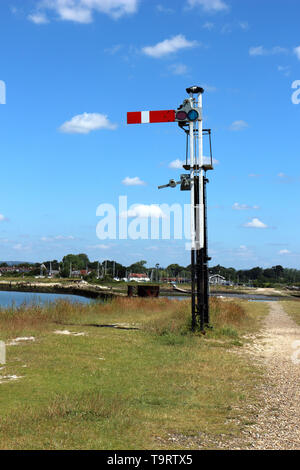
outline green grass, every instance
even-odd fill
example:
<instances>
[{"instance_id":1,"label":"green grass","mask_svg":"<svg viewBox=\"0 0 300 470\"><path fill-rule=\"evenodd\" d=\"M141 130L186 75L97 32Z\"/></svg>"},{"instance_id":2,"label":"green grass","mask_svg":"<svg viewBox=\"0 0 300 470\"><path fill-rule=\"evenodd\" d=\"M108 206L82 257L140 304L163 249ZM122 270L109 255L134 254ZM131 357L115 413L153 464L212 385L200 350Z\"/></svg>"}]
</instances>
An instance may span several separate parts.
<instances>
[{"instance_id":1,"label":"green grass","mask_svg":"<svg viewBox=\"0 0 300 470\"><path fill-rule=\"evenodd\" d=\"M7 347L7 364L0 374L22 376L21 380L0 384L0 449L171 449L195 447L193 437L203 432L212 442L237 433L252 419L245 406L256 399L254 386L261 372L240 355L232 353L244 342L243 334L257 330L268 306L264 304L213 300L211 304L213 328L204 337L201 333L192 334L189 329L189 301L172 301L165 299L131 299L123 298L104 304L76 305L60 302L50 306L0 311L0 339L10 339L20 336L34 336L37 341ZM139 330L94 327L89 324L112 324L116 323L135 327ZM85 332L86 336L64 336L53 334L56 329L67 329L73 332ZM168 440L174 435L184 436L182 441Z\"/></svg>"}]
</instances>

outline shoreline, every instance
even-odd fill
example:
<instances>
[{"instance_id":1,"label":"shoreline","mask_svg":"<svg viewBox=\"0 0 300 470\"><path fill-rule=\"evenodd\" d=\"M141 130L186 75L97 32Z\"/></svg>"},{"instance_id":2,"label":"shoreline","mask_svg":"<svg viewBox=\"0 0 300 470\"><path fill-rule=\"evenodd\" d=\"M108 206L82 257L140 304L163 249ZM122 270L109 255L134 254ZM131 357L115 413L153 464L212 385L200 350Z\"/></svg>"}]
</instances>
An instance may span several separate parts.
<instances>
[{"instance_id":1,"label":"shoreline","mask_svg":"<svg viewBox=\"0 0 300 470\"><path fill-rule=\"evenodd\" d=\"M100 298L103 299L111 299L114 297L122 297L126 295L115 292L108 288L104 288L96 285L76 283L72 284L48 283L47 284L15 281L0 281L0 291L26 292L39 293L68 294L81 296L94 299Z\"/></svg>"}]
</instances>

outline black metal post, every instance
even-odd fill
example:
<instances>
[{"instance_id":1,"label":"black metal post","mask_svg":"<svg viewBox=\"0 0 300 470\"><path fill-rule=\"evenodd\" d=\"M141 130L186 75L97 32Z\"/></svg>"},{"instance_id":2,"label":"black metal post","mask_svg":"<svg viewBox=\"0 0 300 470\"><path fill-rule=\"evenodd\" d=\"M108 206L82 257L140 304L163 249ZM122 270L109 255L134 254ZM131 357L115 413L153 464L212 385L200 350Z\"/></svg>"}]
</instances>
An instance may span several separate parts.
<instances>
[{"instance_id":1,"label":"black metal post","mask_svg":"<svg viewBox=\"0 0 300 470\"><path fill-rule=\"evenodd\" d=\"M209 306L209 282L208 263L210 259L208 256L208 245L207 222L207 201L206 184L210 181L204 175L203 180L203 190L204 212L204 274L204 326L209 326L210 321Z\"/></svg>"}]
</instances>

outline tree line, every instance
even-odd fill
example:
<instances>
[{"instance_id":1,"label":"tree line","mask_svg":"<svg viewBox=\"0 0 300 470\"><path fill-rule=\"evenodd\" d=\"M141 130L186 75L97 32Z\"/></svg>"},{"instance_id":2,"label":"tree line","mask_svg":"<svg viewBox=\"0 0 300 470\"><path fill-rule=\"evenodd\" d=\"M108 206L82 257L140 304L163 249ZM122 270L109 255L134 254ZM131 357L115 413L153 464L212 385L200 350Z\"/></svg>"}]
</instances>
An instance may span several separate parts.
<instances>
[{"instance_id":1,"label":"tree line","mask_svg":"<svg viewBox=\"0 0 300 470\"><path fill-rule=\"evenodd\" d=\"M61 261L55 260L32 264L28 263L23 263L17 266L18 269L27 268L27 272L22 275L39 275L41 272L41 266L48 271L50 270L55 271L62 277L69 278L70 271L89 271L89 276L85 273L82 277L93 278L97 278L99 273L101 278L113 279L113 277L124 278L131 273L142 273L146 274L150 277L152 272L153 280L172 278L180 278L189 281L191 276L191 265L183 266L173 263L164 268L158 264L147 267L147 260L141 260L126 266L114 260L105 260L100 263L97 261L90 261L87 255L83 254L67 254ZM248 285L252 285L256 287L280 284L300 285L300 270L287 268L277 265L270 268L255 267L250 269L238 270L232 267L228 268L219 265L209 268L209 275L218 274L234 284ZM5 263L1 263L0 268L9 266Z\"/></svg>"}]
</instances>

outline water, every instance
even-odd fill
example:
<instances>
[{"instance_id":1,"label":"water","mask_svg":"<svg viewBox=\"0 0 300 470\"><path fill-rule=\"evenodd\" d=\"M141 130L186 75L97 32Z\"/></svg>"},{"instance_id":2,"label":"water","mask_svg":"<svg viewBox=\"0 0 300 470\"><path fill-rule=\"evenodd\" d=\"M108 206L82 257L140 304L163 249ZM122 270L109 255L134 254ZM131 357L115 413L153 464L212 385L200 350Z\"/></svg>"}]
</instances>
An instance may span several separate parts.
<instances>
[{"instance_id":1,"label":"water","mask_svg":"<svg viewBox=\"0 0 300 470\"><path fill-rule=\"evenodd\" d=\"M211 297L222 298L237 298L244 299L250 301L256 302L277 301L283 300L283 298L281 297L269 296L252 294L232 293L221 293L219 294L210 294ZM190 295L182 296L175 295L171 296L165 296L169 299L174 300L185 300L190 299Z\"/></svg>"},{"instance_id":2,"label":"water","mask_svg":"<svg viewBox=\"0 0 300 470\"><path fill-rule=\"evenodd\" d=\"M13 306L18 307L23 304L30 305L41 305L58 300L65 300L73 303L77 302L82 303L90 303L91 299L80 296L66 294L38 293L24 292L4 291L0 291L0 307L4 308Z\"/></svg>"}]
</instances>

